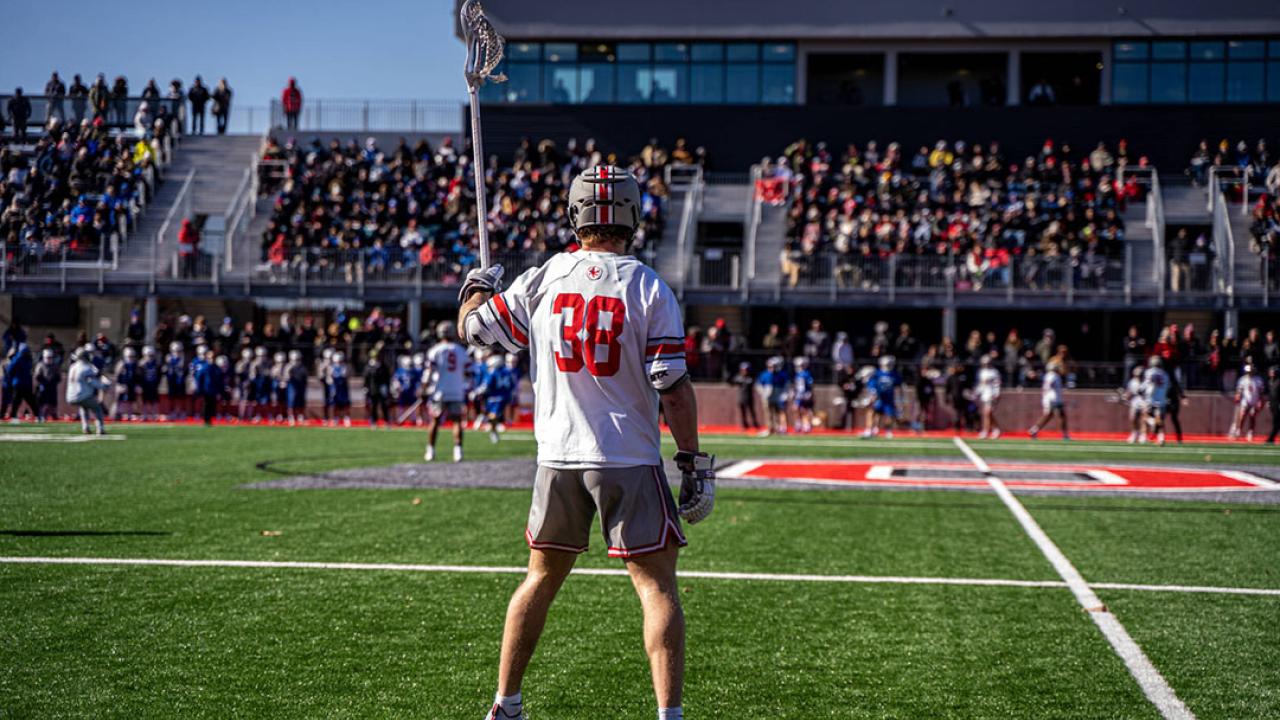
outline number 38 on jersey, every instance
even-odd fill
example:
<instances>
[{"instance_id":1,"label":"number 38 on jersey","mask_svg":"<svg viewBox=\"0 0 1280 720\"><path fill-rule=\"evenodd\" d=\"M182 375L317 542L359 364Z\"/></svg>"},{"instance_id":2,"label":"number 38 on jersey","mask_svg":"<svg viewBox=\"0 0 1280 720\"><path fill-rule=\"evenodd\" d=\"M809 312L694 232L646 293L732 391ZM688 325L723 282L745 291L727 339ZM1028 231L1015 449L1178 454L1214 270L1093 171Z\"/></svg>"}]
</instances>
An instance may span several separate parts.
<instances>
[{"instance_id":1,"label":"number 38 on jersey","mask_svg":"<svg viewBox=\"0 0 1280 720\"><path fill-rule=\"evenodd\" d=\"M560 348L554 351L557 368L563 373L575 373L584 370L596 377L609 377L617 373L621 358L620 336L625 324L626 307L622 299L606 296L593 296L589 300L579 293L562 293L555 296L551 312L558 317L561 329Z\"/></svg>"}]
</instances>

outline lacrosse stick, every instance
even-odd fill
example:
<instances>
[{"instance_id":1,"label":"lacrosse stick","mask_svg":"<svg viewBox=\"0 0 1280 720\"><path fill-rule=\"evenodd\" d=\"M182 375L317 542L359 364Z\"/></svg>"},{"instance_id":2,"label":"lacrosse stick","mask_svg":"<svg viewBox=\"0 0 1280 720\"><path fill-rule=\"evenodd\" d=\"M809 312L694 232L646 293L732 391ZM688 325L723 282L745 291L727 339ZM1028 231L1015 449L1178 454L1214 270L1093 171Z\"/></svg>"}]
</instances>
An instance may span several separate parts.
<instances>
[{"instance_id":1,"label":"lacrosse stick","mask_svg":"<svg viewBox=\"0 0 1280 720\"><path fill-rule=\"evenodd\" d=\"M471 115L470 119L473 145L473 177L475 185L477 208L477 233L479 244L480 268L487 268L490 264L489 245L486 222L487 213L484 181L485 163L481 134L480 109L478 91L487 82L505 82L505 75L493 73L503 58L505 39L497 33L485 15L480 0L467 0L461 7L460 20L467 51L464 74L468 87Z\"/></svg>"}]
</instances>

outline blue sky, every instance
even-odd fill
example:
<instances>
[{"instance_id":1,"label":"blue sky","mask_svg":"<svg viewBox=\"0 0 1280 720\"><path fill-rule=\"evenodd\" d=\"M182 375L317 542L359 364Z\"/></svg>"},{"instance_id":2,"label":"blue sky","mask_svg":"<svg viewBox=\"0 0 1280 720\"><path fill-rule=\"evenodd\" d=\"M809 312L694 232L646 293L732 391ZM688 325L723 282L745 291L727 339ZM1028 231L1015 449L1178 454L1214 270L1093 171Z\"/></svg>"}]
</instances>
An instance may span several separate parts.
<instances>
[{"instance_id":1,"label":"blue sky","mask_svg":"<svg viewBox=\"0 0 1280 720\"><path fill-rule=\"evenodd\" d=\"M62 0L58 2L8 2L3 14L6 28L0 47L0 87L6 92L19 85L34 95L41 92L52 70L58 69L67 83L77 71L88 85L97 72L128 77L132 94L138 92L152 76L164 88L176 76L187 86L198 72L210 86L224 75L235 92L234 106L264 106L278 94L289 76L296 76L306 96L313 98L426 99L463 100L467 96L462 75L463 45L453 36L453 0L383 0L358 2L271 0L225 0L203 3L145 0L121 0L107 3L84 0Z\"/></svg>"}]
</instances>

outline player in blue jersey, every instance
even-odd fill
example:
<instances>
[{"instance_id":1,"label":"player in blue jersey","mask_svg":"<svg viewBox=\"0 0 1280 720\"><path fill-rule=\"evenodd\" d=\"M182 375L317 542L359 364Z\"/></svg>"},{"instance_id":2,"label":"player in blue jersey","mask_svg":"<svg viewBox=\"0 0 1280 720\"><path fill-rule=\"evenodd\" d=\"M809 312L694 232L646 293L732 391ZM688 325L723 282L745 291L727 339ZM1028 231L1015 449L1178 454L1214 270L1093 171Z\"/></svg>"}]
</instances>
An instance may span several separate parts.
<instances>
[{"instance_id":1,"label":"player in blue jersey","mask_svg":"<svg viewBox=\"0 0 1280 720\"><path fill-rule=\"evenodd\" d=\"M155 420L159 415L160 385L165 369L152 346L145 346L142 352L142 361L139 366L138 382L141 399L141 411L144 420Z\"/></svg>"},{"instance_id":2,"label":"player in blue jersey","mask_svg":"<svg viewBox=\"0 0 1280 720\"><path fill-rule=\"evenodd\" d=\"M879 369L873 374L868 382L868 387L874 396L871 419L861 437L870 438L878 434L883 430L886 438L892 438L894 425L898 416L896 404L896 390L902 383L902 379L895 369L895 360L893 356L886 355L879 358Z\"/></svg>"},{"instance_id":3,"label":"player in blue jersey","mask_svg":"<svg viewBox=\"0 0 1280 720\"><path fill-rule=\"evenodd\" d=\"M794 358L794 374L792 378L792 399L795 415L795 429L801 433L809 433L812 429L814 404L814 379L812 374L809 370L809 361L807 357L802 356Z\"/></svg>"},{"instance_id":4,"label":"player in blue jersey","mask_svg":"<svg viewBox=\"0 0 1280 720\"><path fill-rule=\"evenodd\" d=\"M788 432L787 408L789 400L791 379L785 368L783 357L775 356L768 359L765 370L759 377L757 385L765 395L765 401L769 417L769 426L765 435L775 432L783 434Z\"/></svg>"},{"instance_id":5,"label":"player in blue jersey","mask_svg":"<svg viewBox=\"0 0 1280 720\"><path fill-rule=\"evenodd\" d=\"M414 370L414 358L409 355L401 355L398 359L396 369L393 374L392 383L392 389L398 409L398 415L403 423L408 423L410 411L417 399L419 384L422 372Z\"/></svg>"},{"instance_id":6,"label":"player in blue jersey","mask_svg":"<svg viewBox=\"0 0 1280 720\"><path fill-rule=\"evenodd\" d=\"M502 354L493 354L485 361L483 374L477 387L477 395L483 399L483 413L488 425L490 441L497 444L500 432L505 431L505 412L517 390L517 378L513 370L508 367Z\"/></svg>"}]
</instances>

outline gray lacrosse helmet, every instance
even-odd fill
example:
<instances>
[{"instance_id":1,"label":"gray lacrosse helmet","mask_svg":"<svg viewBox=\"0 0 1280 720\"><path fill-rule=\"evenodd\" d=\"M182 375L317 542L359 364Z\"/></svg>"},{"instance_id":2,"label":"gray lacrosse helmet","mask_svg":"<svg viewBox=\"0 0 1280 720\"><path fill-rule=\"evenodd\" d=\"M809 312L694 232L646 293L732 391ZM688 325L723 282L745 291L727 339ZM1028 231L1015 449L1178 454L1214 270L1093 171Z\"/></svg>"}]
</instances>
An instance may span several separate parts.
<instances>
[{"instance_id":1,"label":"gray lacrosse helmet","mask_svg":"<svg viewBox=\"0 0 1280 720\"><path fill-rule=\"evenodd\" d=\"M455 323L447 320L439 323L436 327L436 333L439 340L446 341L451 341L456 337L457 331Z\"/></svg>"},{"instance_id":2,"label":"gray lacrosse helmet","mask_svg":"<svg viewBox=\"0 0 1280 720\"><path fill-rule=\"evenodd\" d=\"M569 190L569 219L575 231L589 226L614 225L626 227L634 231L639 227L641 215L641 191L638 183L628 171L611 165L602 165L587 169L574 179Z\"/></svg>"}]
</instances>

